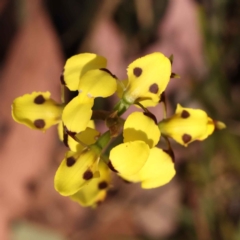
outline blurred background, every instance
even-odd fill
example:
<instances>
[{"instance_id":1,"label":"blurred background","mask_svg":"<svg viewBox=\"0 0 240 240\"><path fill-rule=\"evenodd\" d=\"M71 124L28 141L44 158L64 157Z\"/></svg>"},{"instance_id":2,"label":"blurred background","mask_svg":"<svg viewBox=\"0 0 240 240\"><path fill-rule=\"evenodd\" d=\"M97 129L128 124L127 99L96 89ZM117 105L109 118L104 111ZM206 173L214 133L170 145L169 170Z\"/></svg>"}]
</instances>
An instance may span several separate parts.
<instances>
[{"instance_id":1,"label":"blurred background","mask_svg":"<svg viewBox=\"0 0 240 240\"><path fill-rule=\"evenodd\" d=\"M240 2L236 0L79 0L0 0L0 145L0 240L7 240L80 240L240 240L240 76ZM182 77L178 79L172 79L166 91L169 113L173 113L178 102L185 107L196 107L204 109L212 118L225 122L228 128L215 133L203 142L193 142L188 148L172 143L174 149L177 174L170 183L160 188L149 190L142 190L138 184L126 184L115 176L114 183L105 202L96 209L83 208L69 199L61 196L53 189L53 180L55 172L67 149L58 140L56 128L52 128L45 133L31 130L14 122L11 117L11 104L14 98L33 91L50 91L55 100L60 101L60 76L65 60L76 53L85 52L95 52L108 58L108 68L122 80L126 77L126 68L130 62L139 57L155 51L162 51L166 56L174 55L173 71ZM160 121L161 108L153 110ZM112 104L104 102L106 108Z\"/></svg>"}]
</instances>

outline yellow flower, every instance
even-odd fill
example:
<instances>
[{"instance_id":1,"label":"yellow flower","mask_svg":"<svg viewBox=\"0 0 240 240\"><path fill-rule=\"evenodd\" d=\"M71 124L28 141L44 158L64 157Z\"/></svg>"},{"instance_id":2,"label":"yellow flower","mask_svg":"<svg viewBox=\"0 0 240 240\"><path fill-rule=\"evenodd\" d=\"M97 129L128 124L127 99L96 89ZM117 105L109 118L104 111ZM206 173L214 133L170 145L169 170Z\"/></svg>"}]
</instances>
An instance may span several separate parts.
<instances>
[{"instance_id":1,"label":"yellow flower","mask_svg":"<svg viewBox=\"0 0 240 240\"><path fill-rule=\"evenodd\" d=\"M110 175L110 171L108 167L104 162L100 160L98 166L100 176L101 177L92 179L90 182L85 185L77 192L73 195L70 196L71 199L77 202L81 205L86 207L89 206L95 207L96 205L104 200L107 194L107 191L110 185L111 176Z\"/></svg>"},{"instance_id":2,"label":"yellow flower","mask_svg":"<svg viewBox=\"0 0 240 240\"><path fill-rule=\"evenodd\" d=\"M147 189L159 187L168 183L174 176L176 172L174 167L174 163L173 160L169 154L160 148L154 147L150 150L150 152L149 156L145 164L136 175L127 176L123 175L122 177L126 180L132 182L141 182L141 187L145 189Z\"/></svg>"},{"instance_id":3,"label":"yellow flower","mask_svg":"<svg viewBox=\"0 0 240 240\"><path fill-rule=\"evenodd\" d=\"M95 69L106 68L107 62L107 61L104 57L91 53L83 53L81 54L75 55L70 58L66 61L61 79L62 84L66 85L66 87L70 89L68 90L74 91L78 90L79 85L81 77L88 71L91 70Z\"/></svg>"},{"instance_id":4,"label":"yellow flower","mask_svg":"<svg viewBox=\"0 0 240 240\"><path fill-rule=\"evenodd\" d=\"M124 139L124 143L121 144L113 148L110 153L110 158L113 168L121 174L128 175L132 175L138 172L143 166L147 160L148 156L149 156L150 148L157 144L159 140L160 136L160 132L157 126L152 119L146 116L141 112L135 112L130 114L125 122L124 127L123 135Z\"/></svg>"},{"instance_id":5,"label":"yellow flower","mask_svg":"<svg viewBox=\"0 0 240 240\"><path fill-rule=\"evenodd\" d=\"M139 112L133 112L127 119L124 125L124 129L123 133L124 139L124 143L117 146L110 151L110 165L118 172L120 176L129 181L136 182L141 182L143 188L152 188L160 186L170 181L175 174L174 163L173 165L172 159L169 155L161 149L155 147L160 138L160 132L155 119L153 119L145 113Z\"/></svg>"},{"instance_id":6,"label":"yellow flower","mask_svg":"<svg viewBox=\"0 0 240 240\"><path fill-rule=\"evenodd\" d=\"M69 59L66 63L63 74L63 81L70 90L78 90L79 92L78 96L73 99L68 103L64 109L62 117L63 122L68 132L74 133L78 133L86 129L87 125L91 118L92 113L92 109L95 97L102 97L104 98L112 95L116 90L117 86L115 76L110 73L107 69L105 69L106 64L106 60L102 57L95 54L86 53L77 55Z\"/></svg>"},{"instance_id":7,"label":"yellow flower","mask_svg":"<svg viewBox=\"0 0 240 240\"><path fill-rule=\"evenodd\" d=\"M63 196L72 196L73 199L84 205L93 205L96 201L104 198L106 194L107 187L108 186L104 187L102 182L105 181L108 185L110 178L109 171L107 165L100 160L102 149L107 143L110 139L110 134L107 132L100 137L100 133L96 130L92 128L88 127L85 131L75 135L75 140L69 141L66 143L70 143L70 149L76 150L76 152L72 151L67 152L55 175L54 182L55 189ZM80 191L86 184L87 186L81 191ZM92 127L94 127L92 121L91 123ZM100 184L99 188L96 184ZM105 194L104 191L99 190L105 190ZM89 189L86 188L89 186Z\"/></svg>"},{"instance_id":8,"label":"yellow flower","mask_svg":"<svg viewBox=\"0 0 240 240\"><path fill-rule=\"evenodd\" d=\"M122 83L126 85L122 97L125 102L129 104L134 104L132 103L140 102L144 104L146 100L146 106L155 106L159 102L161 93L165 90L169 82L171 74L171 64L170 60L161 53L155 52L156 53L149 54L134 61L129 65L127 70L128 80L127 84L124 82Z\"/></svg>"},{"instance_id":9,"label":"yellow flower","mask_svg":"<svg viewBox=\"0 0 240 240\"><path fill-rule=\"evenodd\" d=\"M95 145L91 145L91 146L84 148L80 151L76 153L71 151L67 152L65 157L58 169L55 175L54 182L54 187L61 195L65 196L69 196L74 194L80 190L83 186L89 182L94 178L99 177L99 173L98 164L100 156L101 149Z\"/></svg>"},{"instance_id":10,"label":"yellow flower","mask_svg":"<svg viewBox=\"0 0 240 240\"><path fill-rule=\"evenodd\" d=\"M188 146L188 144L196 140L205 140L208 136L212 134L217 124L219 129L225 128L225 124L220 122L215 122L202 110L198 109L184 108L178 103L175 114L169 118L163 120L159 123L159 127L162 134L169 137L173 138L175 141L184 146Z\"/></svg>"},{"instance_id":11,"label":"yellow flower","mask_svg":"<svg viewBox=\"0 0 240 240\"><path fill-rule=\"evenodd\" d=\"M35 129L44 131L53 125L54 125L61 121L61 117L63 106L58 104L52 99L50 97L50 92L34 92L30 94L26 94L15 99L12 105L12 115L13 119L17 122L25 125L31 128L31 129Z\"/></svg>"}]
</instances>

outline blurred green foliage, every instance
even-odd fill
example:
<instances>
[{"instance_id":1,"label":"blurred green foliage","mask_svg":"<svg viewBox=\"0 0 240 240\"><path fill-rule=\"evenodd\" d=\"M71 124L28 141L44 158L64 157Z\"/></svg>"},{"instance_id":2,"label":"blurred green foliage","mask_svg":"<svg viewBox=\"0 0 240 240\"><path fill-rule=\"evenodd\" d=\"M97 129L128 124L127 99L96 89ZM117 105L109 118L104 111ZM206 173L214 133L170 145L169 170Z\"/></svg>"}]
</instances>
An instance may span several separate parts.
<instances>
[{"instance_id":1,"label":"blurred green foliage","mask_svg":"<svg viewBox=\"0 0 240 240\"><path fill-rule=\"evenodd\" d=\"M30 224L29 222L19 222L15 224L14 223L12 230L12 234L11 239L14 240L64 240L65 238L59 234L50 230L39 226L34 224Z\"/></svg>"}]
</instances>

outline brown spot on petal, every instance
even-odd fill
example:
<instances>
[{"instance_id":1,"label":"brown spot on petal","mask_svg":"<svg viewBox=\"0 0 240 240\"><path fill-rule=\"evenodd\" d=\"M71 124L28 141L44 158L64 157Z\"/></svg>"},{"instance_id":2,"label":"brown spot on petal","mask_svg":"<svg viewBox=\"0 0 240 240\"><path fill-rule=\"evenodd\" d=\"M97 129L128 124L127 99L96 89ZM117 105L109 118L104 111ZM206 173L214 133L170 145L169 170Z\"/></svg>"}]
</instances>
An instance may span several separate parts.
<instances>
[{"instance_id":1,"label":"brown spot on petal","mask_svg":"<svg viewBox=\"0 0 240 240\"><path fill-rule=\"evenodd\" d=\"M183 142L186 143L190 142L192 138L191 135L187 134L184 134L182 137Z\"/></svg>"},{"instance_id":2,"label":"brown spot on petal","mask_svg":"<svg viewBox=\"0 0 240 240\"><path fill-rule=\"evenodd\" d=\"M111 71L105 68L100 68L100 70L104 71L111 75L113 78L117 79L116 75L112 74Z\"/></svg>"},{"instance_id":3,"label":"brown spot on petal","mask_svg":"<svg viewBox=\"0 0 240 240\"><path fill-rule=\"evenodd\" d=\"M111 161L108 162L108 167L113 171L117 173L119 172L113 167L115 166L113 166Z\"/></svg>"},{"instance_id":4,"label":"brown spot on petal","mask_svg":"<svg viewBox=\"0 0 240 240\"><path fill-rule=\"evenodd\" d=\"M36 128L41 129L45 127L45 121L42 119L38 119L34 121L34 124Z\"/></svg>"},{"instance_id":5,"label":"brown spot on petal","mask_svg":"<svg viewBox=\"0 0 240 240\"><path fill-rule=\"evenodd\" d=\"M137 67L133 69L133 74L137 77L141 76L142 72L142 69L138 67Z\"/></svg>"},{"instance_id":6,"label":"brown spot on petal","mask_svg":"<svg viewBox=\"0 0 240 240\"><path fill-rule=\"evenodd\" d=\"M190 114L188 111L184 110L183 110L181 114L181 118L187 118L191 115Z\"/></svg>"},{"instance_id":7,"label":"brown spot on petal","mask_svg":"<svg viewBox=\"0 0 240 240\"><path fill-rule=\"evenodd\" d=\"M42 96L44 95L38 95L36 98L35 96L34 103L39 104L43 104L45 101L44 97Z\"/></svg>"},{"instance_id":8,"label":"brown spot on petal","mask_svg":"<svg viewBox=\"0 0 240 240\"><path fill-rule=\"evenodd\" d=\"M158 93L159 88L157 84L155 83L151 85L149 89L150 92L155 94Z\"/></svg>"},{"instance_id":9,"label":"brown spot on petal","mask_svg":"<svg viewBox=\"0 0 240 240\"><path fill-rule=\"evenodd\" d=\"M88 180L89 180L93 178L93 173L89 170L87 170L83 175L83 179Z\"/></svg>"},{"instance_id":10,"label":"brown spot on petal","mask_svg":"<svg viewBox=\"0 0 240 240\"><path fill-rule=\"evenodd\" d=\"M98 186L98 187L100 190L105 189L108 187L108 183L105 181L103 181L99 183Z\"/></svg>"},{"instance_id":11,"label":"brown spot on petal","mask_svg":"<svg viewBox=\"0 0 240 240\"><path fill-rule=\"evenodd\" d=\"M73 166L75 164L76 160L75 161L74 157L68 157L66 160L66 165L69 167Z\"/></svg>"},{"instance_id":12,"label":"brown spot on petal","mask_svg":"<svg viewBox=\"0 0 240 240\"><path fill-rule=\"evenodd\" d=\"M149 112L144 112L143 114L148 117L152 119L155 123L157 126L157 120L155 115Z\"/></svg>"}]
</instances>

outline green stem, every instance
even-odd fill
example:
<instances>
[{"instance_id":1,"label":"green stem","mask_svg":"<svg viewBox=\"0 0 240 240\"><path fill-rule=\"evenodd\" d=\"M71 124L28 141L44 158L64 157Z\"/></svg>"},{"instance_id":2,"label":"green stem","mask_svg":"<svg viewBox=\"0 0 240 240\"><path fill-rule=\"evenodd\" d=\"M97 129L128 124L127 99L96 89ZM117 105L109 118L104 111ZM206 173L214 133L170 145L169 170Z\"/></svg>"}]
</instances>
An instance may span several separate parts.
<instances>
[{"instance_id":1,"label":"green stem","mask_svg":"<svg viewBox=\"0 0 240 240\"><path fill-rule=\"evenodd\" d=\"M130 105L130 104L125 101L123 100L125 99L120 99L120 101L115 105L113 109L116 111L117 111L118 115L119 116L120 116L125 112L126 112Z\"/></svg>"},{"instance_id":2,"label":"green stem","mask_svg":"<svg viewBox=\"0 0 240 240\"><path fill-rule=\"evenodd\" d=\"M107 146L111 139L110 131L105 132L103 135L101 135L95 144L96 145L100 147L102 149L103 149Z\"/></svg>"}]
</instances>

